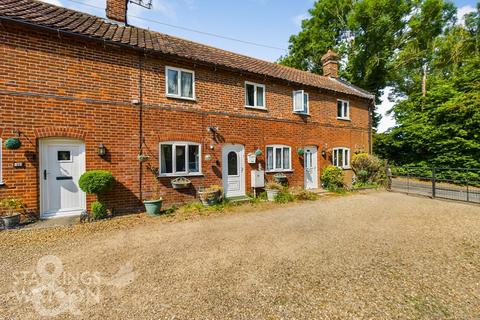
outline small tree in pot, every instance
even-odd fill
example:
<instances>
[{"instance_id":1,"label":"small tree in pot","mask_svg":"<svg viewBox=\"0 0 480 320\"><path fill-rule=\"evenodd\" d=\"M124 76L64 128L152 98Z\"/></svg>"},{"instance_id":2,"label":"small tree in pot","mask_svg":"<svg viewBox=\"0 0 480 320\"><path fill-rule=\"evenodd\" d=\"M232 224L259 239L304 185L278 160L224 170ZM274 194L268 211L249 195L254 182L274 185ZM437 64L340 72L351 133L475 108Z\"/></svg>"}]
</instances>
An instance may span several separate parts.
<instances>
[{"instance_id":1,"label":"small tree in pot","mask_svg":"<svg viewBox=\"0 0 480 320\"><path fill-rule=\"evenodd\" d=\"M268 201L275 201L275 199L278 194L284 187L280 184L276 182L269 182L265 184L265 189L267 193L267 197Z\"/></svg>"},{"instance_id":2,"label":"small tree in pot","mask_svg":"<svg viewBox=\"0 0 480 320\"><path fill-rule=\"evenodd\" d=\"M79 186L84 192L97 195L97 200L91 204L91 213L92 217L96 220L106 218L108 214L108 210L107 210L101 197L105 192L111 189L114 183L115 179L110 171L103 170L94 170L85 172L80 178L79 181Z\"/></svg>"},{"instance_id":3,"label":"small tree in pot","mask_svg":"<svg viewBox=\"0 0 480 320\"><path fill-rule=\"evenodd\" d=\"M20 222L21 213L17 211L24 207L22 200L18 199L10 198L12 199L4 199L0 201L0 207L5 208L5 213L1 217L3 225L7 228L11 228L17 226Z\"/></svg>"}]
</instances>

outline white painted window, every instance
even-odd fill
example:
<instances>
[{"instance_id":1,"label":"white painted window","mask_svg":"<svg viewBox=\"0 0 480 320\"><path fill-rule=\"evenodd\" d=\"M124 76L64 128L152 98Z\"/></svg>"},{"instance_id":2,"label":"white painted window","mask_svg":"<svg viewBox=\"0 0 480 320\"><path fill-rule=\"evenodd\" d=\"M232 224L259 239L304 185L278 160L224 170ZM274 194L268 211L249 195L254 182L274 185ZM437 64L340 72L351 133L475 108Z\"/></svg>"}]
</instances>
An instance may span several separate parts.
<instances>
[{"instance_id":1,"label":"white painted window","mask_svg":"<svg viewBox=\"0 0 480 320\"><path fill-rule=\"evenodd\" d=\"M199 143L175 141L171 141L167 142L160 142L159 149L160 168L159 172L160 176L173 176L196 175L201 175L201 146Z\"/></svg>"},{"instance_id":2,"label":"white painted window","mask_svg":"<svg viewBox=\"0 0 480 320\"><path fill-rule=\"evenodd\" d=\"M350 149L346 148L334 148L333 151L332 159L333 165L341 168L346 169L350 168Z\"/></svg>"},{"instance_id":3,"label":"white painted window","mask_svg":"<svg viewBox=\"0 0 480 320\"><path fill-rule=\"evenodd\" d=\"M337 100L337 118L339 119L348 120L350 119L349 110L349 101L345 100L339 100L341 99Z\"/></svg>"},{"instance_id":4,"label":"white painted window","mask_svg":"<svg viewBox=\"0 0 480 320\"><path fill-rule=\"evenodd\" d=\"M1 138L0 139L0 185L4 184L3 183L2 169L3 167L2 158L2 154L3 142Z\"/></svg>"},{"instance_id":5,"label":"white painted window","mask_svg":"<svg viewBox=\"0 0 480 320\"><path fill-rule=\"evenodd\" d=\"M245 106L249 108L251 108L266 109L265 96L265 86L266 85L249 82L245 82Z\"/></svg>"},{"instance_id":6,"label":"white painted window","mask_svg":"<svg viewBox=\"0 0 480 320\"><path fill-rule=\"evenodd\" d=\"M297 91L293 91L293 111L297 113L301 113L308 114L309 112L309 97L308 93L305 93L304 90L299 90Z\"/></svg>"},{"instance_id":7,"label":"white painted window","mask_svg":"<svg viewBox=\"0 0 480 320\"><path fill-rule=\"evenodd\" d=\"M166 66L166 96L171 97L195 100L195 78L194 71L183 69L176 68Z\"/></svg>"},{"instance_id":8,"label":"white painted window","mask_svg":"<svg viewBox=\"0 0 480 320\"><path fill-rule=\"evenodd\" d=\"M291 149L289 146L281 145L267 145L266 150L266 170L270 172L292 171L291 158Z\"/></svg>"}]
</instances>

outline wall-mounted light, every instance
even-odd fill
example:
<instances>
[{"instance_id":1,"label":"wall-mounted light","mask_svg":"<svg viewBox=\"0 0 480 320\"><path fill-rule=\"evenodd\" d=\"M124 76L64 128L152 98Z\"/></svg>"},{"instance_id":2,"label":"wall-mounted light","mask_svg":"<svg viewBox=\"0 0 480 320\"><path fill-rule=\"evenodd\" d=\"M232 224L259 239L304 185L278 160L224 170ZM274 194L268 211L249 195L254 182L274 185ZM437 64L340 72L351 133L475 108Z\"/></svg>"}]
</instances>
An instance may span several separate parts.
<instances>
[{"instance_id":1,"label":"wall-mounted light","mask_svg":"<svg viewBox=\"0 0 480 320\"><path fill-rule=\"evenodd\" d=\"M207 128L207 132L216 133L218 132L218 127L210 126L208 127Z\"/></svg>"},{"instance_id":2,"label":"wall-mounted light","mask_svg":"<svg viewBox=\"0 0 480 320\"><path fill-rule=\"evenodd\" d=\"M326 158L327 152L327 144L324 144L322 148L321 154L324 159Z\"/></svg>"},{"instance_id":3,"label":"wall-mounted light","mask_svg":"<svg viewBox=\"0 0 480 320\"><path fill-rule=\"evenodd\" d=\"M97 154L101 157L105 156L106 154L106 147L101 143L98 147Z\"/></svg>"}]
</instances>

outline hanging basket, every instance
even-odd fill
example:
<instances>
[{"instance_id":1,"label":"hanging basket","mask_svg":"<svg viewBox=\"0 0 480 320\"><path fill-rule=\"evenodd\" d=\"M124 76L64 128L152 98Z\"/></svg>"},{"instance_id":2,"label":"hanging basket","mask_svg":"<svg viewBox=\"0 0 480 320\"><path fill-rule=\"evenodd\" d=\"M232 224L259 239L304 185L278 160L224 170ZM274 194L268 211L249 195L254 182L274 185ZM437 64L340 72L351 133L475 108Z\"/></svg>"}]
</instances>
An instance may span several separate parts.
<instances>
[{"instance_id":1,"label":"hanging basket","mask_svg":"<svg viewBox=\"0 0 480 320\"><path fill-rule=\"evenodd\" d=\"M263 154L262 150L258 149L255 151L255 156L259 157L260 156Z\"/></svg>"},{"instance_id":2,"label":"hanging basket","mask_svg":"<svg viewBox=\"0 0 480 320\"><path fill-rule=\"evenodd\" d=\"M139 162L143 162L148 161L150 157L148 155L140 154L137 157L137 158Z\"/></svg>"},{"instance_id":3,"label":"hanging basket","mask_svg":"<svg viewBox=\"0 0 480 320\"><path fill-rule=\"evenodd\" d=\"M278 173L274 175L274 180L278 183L283 183L287 181L287 176L285 174L281 173Z\"/></svg>"},{"instance_id":4,"label":"hanging basket","mask_svg":"<svg viewBox=\"0 0 480 320\"><path fill-rule=\"evenodd\" d=\"M305 152L306 151L302 148L298 148L297 150L297 154L300 156L303 156Z\"/></svg>"},{"instance_id":5,"label":"hanging basket","mask_svg":"<svg viewBox=\"0 0 480 320\"><path fill-rule=\"evenodd\" d=\"M171 182L173 188L176 189L184 189L189 187L191 183L192 182L188 179L184 177L177 177L179 178L172 179Z\"/></svg>"},{"instance_id":6,"label":"hanging basket","mask_svg":"<svg viewBox=\"0 0 480 320\"><path fill-rule=\"evenodd\" d=\"M10 138L6 140L4 144L6 149L13 150L19 149L21 147L21 143L20 139L16 138Z\"/></svg>"}]
</instances>

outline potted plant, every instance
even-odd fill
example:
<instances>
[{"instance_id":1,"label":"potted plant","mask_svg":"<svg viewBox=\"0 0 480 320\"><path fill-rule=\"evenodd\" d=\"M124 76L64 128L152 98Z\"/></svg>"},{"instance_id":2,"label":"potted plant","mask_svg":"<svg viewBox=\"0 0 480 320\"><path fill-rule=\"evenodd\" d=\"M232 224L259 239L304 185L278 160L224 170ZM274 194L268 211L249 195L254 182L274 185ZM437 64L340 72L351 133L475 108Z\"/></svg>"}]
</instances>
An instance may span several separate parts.
<instances>
[{"instance_id":1,"label":"potted plant","mask_svg":"<svg viewBox=\"0 0 480 320\"><path fill-rule=\"evenodd\" d=\"M221 200L223 188L217 185L213 185L208 188L201 190L198 191L198 194L201 201L203 205L208 206L210 206L216 204Z\"/></svg>"},{"instance_id":2,"label":"potted plant","mask_svg":"<svg viewBox=\"0 0 480 320\"><path fill-rule=\"evenodd\" d=\"M22 200L11 198L9 199L4 199L0 201L0 207L1 207L5 208L5 212L6 212L1 218L3 225L7 228L11 228L17 226L20 222L20 214L17 210L24 207Z\"/></svg>"},{"instance_id":3,"label":"potted plant","mask_svg":"<svg viewBox=\"0 0 480 320\"><path fill-rule=\"evenodd\" d=\"M184 177L177 177L179 178L172 179L171 182L173 188L176 189L184 189L189 187L191 183L192 182L188 179Z\"/></svg>"},{"instance_id":4,"label":"potted plant","mask_svg":"<svg viewBox=\"0 0 480 320\"><path fill-rule=\"evenodd\" d=\"M265 189L267 193L267 199L270 201L274 201L276 196L278 195L279 191L283 189L283 186L277 182L269 182L267 183L266 184Z\"/></svg>"},{"instance_id":5,"label":"potted plant","mask_svg":"<svg viewBox=\"0 0 480 320\"><path fill-rule=\"evenodd\" d=\"M303 157L305 152L306 151L302 148L298 148L297 151L297 153L299 157Z\"/></svg>"},{"instance_id":6,"label":"potted plant","mask_svg":"<svg viewBox=\"0 0 480 320\"><path fill-rule=\"evenodd\" d=\"M156 182L155 189L154 193L149 197L145 198L143 202L146 210L146 213L151 216L155 216L160 214L163 202L163 199L161 195L160 186L158 182Z\"/></svg>"}]
</instances>

